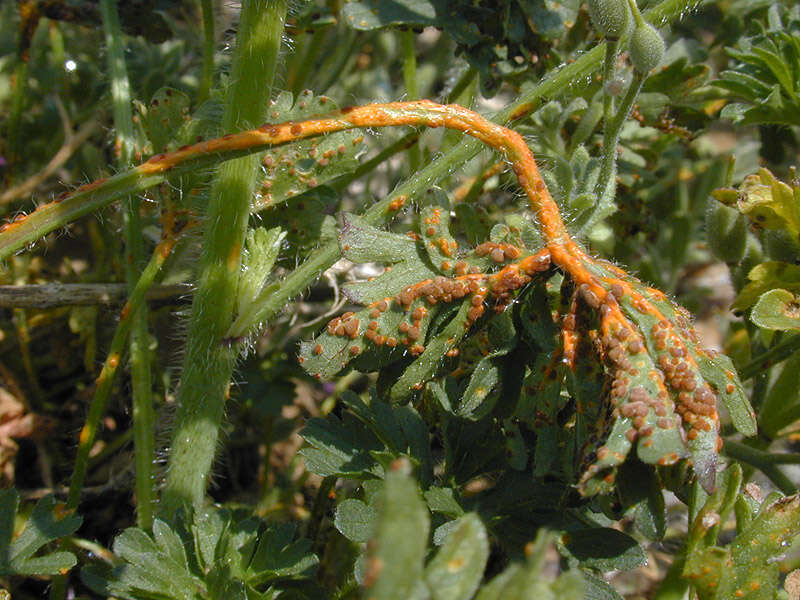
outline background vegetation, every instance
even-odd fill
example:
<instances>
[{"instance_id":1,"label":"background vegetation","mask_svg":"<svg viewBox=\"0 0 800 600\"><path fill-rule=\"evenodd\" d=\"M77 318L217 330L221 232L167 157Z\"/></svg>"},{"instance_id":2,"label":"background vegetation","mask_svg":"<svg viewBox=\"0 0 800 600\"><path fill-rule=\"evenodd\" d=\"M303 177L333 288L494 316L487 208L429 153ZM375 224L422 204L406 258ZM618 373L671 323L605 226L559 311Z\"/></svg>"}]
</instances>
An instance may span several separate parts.
<instances>
[{"instance_id":1,"label":"background vegetation","mask_svg":"<svg viewBox=\"0 0 800 600\"><path fill-rule=\"evenodd\" d=\"M0 5L0 217L0 391L0 591L16 598L480 598L798 598L798 508L796 431L800 412L800 182L796 174L800 104L800 9L792 3L736 0L633 2L416 0L188 2L22 1ZM130 167L188 145L269 123L301 122L341 106L424 98L464 105L523 135L572 233L590 252L622 266L693 313L700 343L672 302L620 275L669 318L698 362L696 380L719 397L721 451L712 432L690 427L684 412L649 451L643 432L663 418L647 408L635 428L635 378L622 386L601 310L569 273L546 264L509 292L451 289L458 277L485 277L534 256L548 241L504 157L460 133L431 127L353 129L273 147L224 147L218 154L189 149L186 161L167 173ZM627 306L654 365L662 349L649 314ZM586 267L616 274L613 266L587 259Z\"/></svg>"}]
</instances>

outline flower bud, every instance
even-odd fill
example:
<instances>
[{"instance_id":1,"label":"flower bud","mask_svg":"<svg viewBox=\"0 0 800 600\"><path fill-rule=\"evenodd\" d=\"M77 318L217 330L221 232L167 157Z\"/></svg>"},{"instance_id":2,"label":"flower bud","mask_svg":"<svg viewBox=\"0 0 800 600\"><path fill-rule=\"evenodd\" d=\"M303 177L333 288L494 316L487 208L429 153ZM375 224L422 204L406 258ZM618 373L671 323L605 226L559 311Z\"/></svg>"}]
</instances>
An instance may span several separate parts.
<instances>
[{"instance_id":1,"label":"flower bud","mask_svg":"<svg viewBox=\"0 0 800 600\"><path fill-rule=\"evenodd\" d=\"M646 74L661 63L665 50L665 45L663 39L657 30L651 25L647 23L642 23L636 27L629 41L629 53L631 62L636 70L641 73Z\"/></svg>"},{"instance_id":2,"label":"flower bud","mask_svg":"<svg viewBox=\"0 0 800 600\"><path fill-rule=\"evenodd\" d=\"M591 20L596 30L609 39L619 39L623 34L627 28L629 17L629 8L626 0L587 0Z\"/></svg>"},{"instance_id":3,"label":"flower bud","mask_svg":"<svg viewBox=\"0 0 800 600\"><path fill-rule=\"evenodd\" d=\"M728 263L736 263L741 260L744 254L747 240L747 226L746 219L738 210L723 205L713 200L706 215L706 228L707 240L714 256Z\"/></svg>"}]
</instances>

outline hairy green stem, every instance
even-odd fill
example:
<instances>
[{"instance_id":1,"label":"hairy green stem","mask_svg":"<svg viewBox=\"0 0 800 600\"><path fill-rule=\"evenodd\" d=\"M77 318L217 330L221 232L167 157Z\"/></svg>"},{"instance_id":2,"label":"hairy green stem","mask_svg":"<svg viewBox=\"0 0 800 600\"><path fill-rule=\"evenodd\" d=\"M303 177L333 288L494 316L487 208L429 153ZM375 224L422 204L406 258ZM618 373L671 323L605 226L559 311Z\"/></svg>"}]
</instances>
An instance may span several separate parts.
<instances>
[{"instance_id":1,"label":"hairy green stem","mask_svg":"<svg viewBox=\"0 0 800 600\"><path fill-rule=\"evenodd\" d=\"M177 399L178 407L165 488L162 498L165 515L170 516L182 505L198 506L203 503L208 479L212 466L231 376L237 356L236 350L222 343L232 320L241 265L241 258L252 199L260 173L259 155L254 154L221 164L212 186L203 251L200 261L198 287L193 303L184 368ZM225 131L235 131L259 125L266 115L279 54L287 5L287 0L247 0L243 4L229 90L222 122Z\"/></svg>"},{"instance_id":2,"label":"hairy green stem","mask_svg":"<svg viewBox=\"0 0 800 600\"><path fill-rule=\"evenodd\" d=\"M634 72L634 76L613 120L605 122L601 169L596 190L598 201L595 209L591 211L585 223L580 228L581 232L589 232L601 221L616 211L616 205L614 201L616 193L617 159L617 149L622 128L625 123L647 75Z\"/></svg>"},{"instance_id":3,"label":"hairy green stem","mask_svg":"<svg viewBox=\"0 0 800 600\"><path fill-rule=\"evenodd\" d=\"M152 402L152 381L148 337L148 306L143 301L130 314L131 329L129 341L136 471L135 484L137 507L137 524L147 530L152 526L154 497L152 464L154 459L154 428L155 420ZM116 0L101 0L100 5L104 28L109 73L111 84L112 107L116 136L115 148L119 153L118 163L126 167L131 166L135 143L134 126L132 116L130 87L125 60L123 38L117 9ZM129 292L133 291L139 279L139 267L144 256L144 241L142 236L139 212L140 201L137 195L127 197L125 220L125 234L127 251L126 276Z\"/></svg>"},{"instance_id":4,"label":"hairy green stem","mask_svg":"<svg viewBox=\"0 0 800 600\"><path fill-rule=\"evenodd\" d=\"M603 90L603 116L605 124L609 124L613 118L614 110L614 95L610 94L609 86L616 76L616 65L619 48L619 39L607 39L605 49L604 65L602 78Z\"/></svg>"},{"instance_id":5,"label":"hairy green stem","mask_svg":"<svg viewBox=\"0 0 800 600\"><path fill-rule=\"evenodd\" d=\"M198 88L197 101L202 102L209 98L213 82L214 66L215 34L215 27L213 7L213 0L200 0L201 6L203 30L203 54L202 73Z\"/></svg>"}]
</instances>

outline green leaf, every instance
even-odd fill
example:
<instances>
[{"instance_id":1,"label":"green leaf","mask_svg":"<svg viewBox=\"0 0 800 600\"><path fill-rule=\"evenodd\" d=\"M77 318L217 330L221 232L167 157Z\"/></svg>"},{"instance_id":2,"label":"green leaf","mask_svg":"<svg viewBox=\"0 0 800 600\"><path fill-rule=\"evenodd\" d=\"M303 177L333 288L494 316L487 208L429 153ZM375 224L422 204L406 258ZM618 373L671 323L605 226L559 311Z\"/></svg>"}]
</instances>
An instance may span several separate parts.
<instances>
[{"instance_id":1,"label":"green leaf","mask_svg":"<svg viewBox=\"0 0 800 600\"><path fill-rule=\"evenodd\" d=\"M377 600L406 600L427 595L422 584L423 564L427 548L430 521L427 508L421 498L416 482L408 473L410 466L406 460L395 462L394 469L386 474L384 487L377 499L378 518L374 538L370 545L365 585L369 589L368 596Z\"/></svg>"},{"instance_id":2,"label":"green leaf","mask_svg":"<svg viewBox=\"0 0 800 600\"><path fill-rule=\"evenodd\" d=\"M114 541L113 550L122 562L111 568L95 565L82 569L81 576L85 584L99 593L134 600L208 600L221 597L243 600L248 597L266 597L266 586L281 586L285 581L312 577L319 560L310 552L311 540L294 540L295 524L285 524L263 529L260 522L252 517L235 522L228 510L208 509L195 513L192 518L180 511L181 518L191 520L189 528L174 529L159 519L154 522L152 537L139 528L127 528Z\"/></svg>"},{"instance_id":3,"label":"green leaf","mask_svg":"<svg viewBox=\"0 0 800 600\"><path fill-rule=\"evenodd\" d=\"M379 2L349 2L344 5L342 11L343 15L350 26L360 30L370 30L395 25L407 25L428 26L437 24L435 5L428 0L399 0L391 3Z\"/></svg>"},{"instance_id":4,"label":"green leaf","mask_svg":"<svg viewBox=\"0 0 800 600\"><path fill-rule=\"evenodd\" d=\"M245 248L242 259L242 270L239 280L239 286L237 294L238 313L244 312L245 308L255 300L271 272L280 251L281 244L286 235L279 227L268 229L264 227L257 227L249 230L246 237Z\"/></svg>"},{"instance_id":5,"label":"green leaf","mask_svg":"<svg viewBox=\"0 0 800 600\"><path fill-rule=\"evenodd\" d=\"M588 573L584 573L585 593L582 600L623 600L622 596L608 583L600 578Z\"/></svg>"},{"instance_id":6,"label":"green leaf","mask_svg":"<svg viewBox=\"0 0 800 600\"><path fill-rule=\"evenodd\" d=\"M329 415L326 419L314 418L308 421L301 434L311 447L302 449L299 453L305 458L307 470L324 477L334 475L344 477L367 478L378 476L381 470L377 463L370 455L369 450L380 450L384 447L375 436L346 412L341 420L334 415Z\"/></svg>"},{"instance_id":7,"label":"green leaf","mask_svg":"<svg viewBox=\"0 0 800 600\"><path fill-rule=\"evenodd\" d=\"M157 154L174 150L184 142L176 134L189 119L190 98L184 93L171 87L163 87L155 92L147 106L137 102L137 107L141 117L141 122L145 133L150 143L152 152Z\"/></svg>"},{"instance_id":8,"label":"green leaf","mask_svg":"<svg viewBox=\"0 0 800 600\"><path fill-rule=\"evenodd\" d=\"M372 536L374 532L377 519L377 513L374 508L357 499L346 499L337 506L334 522L336 529L351 541L360 543L367 542Z\"/></svg>"},{"instance_id":9,"label":"green leaf","mask_svg":"<svg viewBox=\"0 0 800 600\"><path fill-rule=\"evenodd\" d=\"M471 304L467 301L463 301L455 315L444 328L432 338L426 341L425 348L421 355L410 365L406 369L393 386L390 392L390 399L395 402L399 402L409 397L417 390L421 389L426 382L432 379L442 364L442 359L449 350L456 347L470 331L466 326Z\"/></svg>"},{"instance_id":10,"label":"green leaf","mask_svg":"<svg viewBox=\"0 0 800 600\"><path fill-rule=\"evenodd\" d=\"M776 559L800 532L800 497L796 495L776 499L769 497L763 502L756 517L743 527L728 546L722 547L700 543L690 544L683 575L691 581L697 591L700 600L719 600L742 597L755 600L775 598L779 574L779 563ZM703 531L716 527L721 517L713 508L714 496L698 514L692 529ZM735 501L740 495L736 494L731 500ZM740 502L738 513L743 512Z\"/></svg>"},{"instance_id":11,"label":"green leaf","mask_svg":"<svg viewBox=\"0 0 800 600\"><path fill-rule=\"evenodd\" d=\"M800 329L800 304L796 295L786 289L774 289L767 292L760 297L753 308L750 318L755 324L764 329L783 331Z\"/></svg>"},{"instance_id":12,"label":"green leaf","mask_svg":"<svg viewBox=\"0 0 800 600\"><path fill-rule=\"evenodd\" d=\"M258 545L246 572L246 581L249 585L256 586L272 580L292 578L312 577L320 560L311 551L312 541L307 539L294 540L295 531L296 527L294 523L287 523L267 528L260 536Z\"/></svg>"},{"instance_id":13,"label":"green leaf","mask_svg":"<svg viewBox=\"0 0 800 600\"><path fill-rule=\"evenodd\" d=\"M470 378L468 386L463 395L462 402L456 409L456 415L466 418L477 419L488 414L494 403L493 399L490 395L500 381L500 368L487 356L479 362L476 366Z\"/></svg>"},{"instance_id":14,"label":"green leaf","mask_svg":"<svg viewBox=\"0 0 800 600\"><path fill-rule=\"evenodd\" d=\"M706 226L707 238L712 251L716 257L728 263L737 263L743 257L747 241L747 222L741 213L729 207L714 201L706 213Z\"/></svg>"},{"instance_id":15,"label":"green leaf","mask_svg":"<svg viewBox=\"0 0 800 600\"><path fill-rule=\"evenodd\" d=\"M425 572L425 578L434 600L470 600L481 581L489 554L489 544L486 530L478 516L472 512L458 519L439 550L427 566Z\"/></svg>"},{"instance_id":16,"label":"green leaf","mask_svg":"<svg viewBox=\"0 0 800 600\"><path fill-rule=\"evenodd\" d=\"M456 519L464 514L464 510L455 497L455 491L451 488L444 488L433 486L424 492L425 499L431 511L441 513L448 517Z\"/></svg>"},{"instance_id":17,"label":"green leaf","mask_svg":"<svg viewBox=\"0 0 800 600\"><path fill-rule=\"evenodd\" d=\"M649 539L655 541L663 539L666 532L666 507L661 483L654 468L645 465L637 462L628 462L620 469L617 483L620 499L624 507L628 507L628 513L633 513L635 525L638 531Z\"/></svg>"},{"instance_id":18,"label":"green leaf","mask_svg":"<svg viewBox=\"0 0 800 600\"><path fill-rule=\"evenodd\" d=\"M560 542L561 546L567 555L577 560L582 567L597 569L601 571L622 570L629 570L645 564L647 560L646 554L640 545L631 537L615 529L607 528L595 528L572 531L562 535Z\"/></svg>"},{"instance_id":19,"label":"green leaf","mask_svg":"<svg viewBox=\"0 0 800 600\"><path fill-rule=\"evenodd\" d=\"M253 208L258 211L298 198L305 192L357 168L358 164L357 155L364 151L363 138L359 131L349 130L279 146L265 153L262 162L266 175ZM335 110L337 106L331 99L324 96L314 96L310 91L306 90L293 99L290 92L281 92L271 105L267 117L269 123L280 123L290 121L303 121L315 116Z\"/></svg>"},{"instance_id":20,"label":"green leaf","mask_svg":"<svg viewBox=\"0 0 800 600\"><path fill-rule=\"evenodd\" d=\"M14 523L19 503L19 495L15 488L0 490L0 576L25 575L53 575L64 573L73 567L78 560L71 552L57 552L36 556L42 547L49 543L74 533L81 526L82 518L75 514L64 510L64 505L57 502L53 496L46 496L37 502L18 536L14 539Z\"/></svg>"},{"instance_id":21,"label":"green leaf","mask_svg":"<svg viewBox=\"0 0 800 600\"><path fill-rule=\"evenodd\" d=\"M696 359L699 372L715 389L725 404L735 428L746 436L754 436L757 432L757 422L755 413L750 403L748 395L744 389L731 359L723 354L698 354Z\"/></svg>"},{"instance_id":22,"label":"green leaf","mask_svg":"<svg viewBox=\"0 0 800 600\"><path fill-rule=\"evenodd\" d=\"M526 561L522 564L512 564L503 572L495 577L479 591L474 600L526 600L532 598L539 600L582 600L584 596L584 587L582 579L579 574L572 572L565 573L554 582L549 581L542 573L542 567L547 550L551 543L551 535L542 531L537 535L537 539L526 547Z\"/></svg>"},{"instance_id":23,"label":"green leaf","mask_svg":"<svg viewBox=\"0 0 800 600\"><path fill-rule=\"evenodd\" d=\"M450 211L449 200L443 191L436 188L428 191L434 198L426 198L426 204L422 209L419 216L419 230L425 250L432 265L445 275L452 275L459 246L457 241L453 238L450 232Z\"/></svg>"}]
</instances>

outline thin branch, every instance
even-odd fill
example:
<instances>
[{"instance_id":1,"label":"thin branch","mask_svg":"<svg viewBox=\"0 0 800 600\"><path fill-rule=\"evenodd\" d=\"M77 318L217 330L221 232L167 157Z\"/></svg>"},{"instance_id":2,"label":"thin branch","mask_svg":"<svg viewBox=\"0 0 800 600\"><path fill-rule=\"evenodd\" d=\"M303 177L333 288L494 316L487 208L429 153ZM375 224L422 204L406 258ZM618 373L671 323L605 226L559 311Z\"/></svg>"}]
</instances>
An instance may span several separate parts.
<instances>
[{"instance_id":1,"label":"thin branch","mask_svg":"<svg viewBox=\"0 0 800 600\"><path fill-rule=\"evenodd\" d=\"M76 284L49 283L30 285L0 285L0 308L24 308L49 309L66 306L86 306L90 305L121 306L128 299L127 285L122 283ZM172 303L187 303L194 288L189 284L175 284L172 285L155 286L147 291L144 299L151 303L167 304Z\"/></svg>"}]
</instances>

